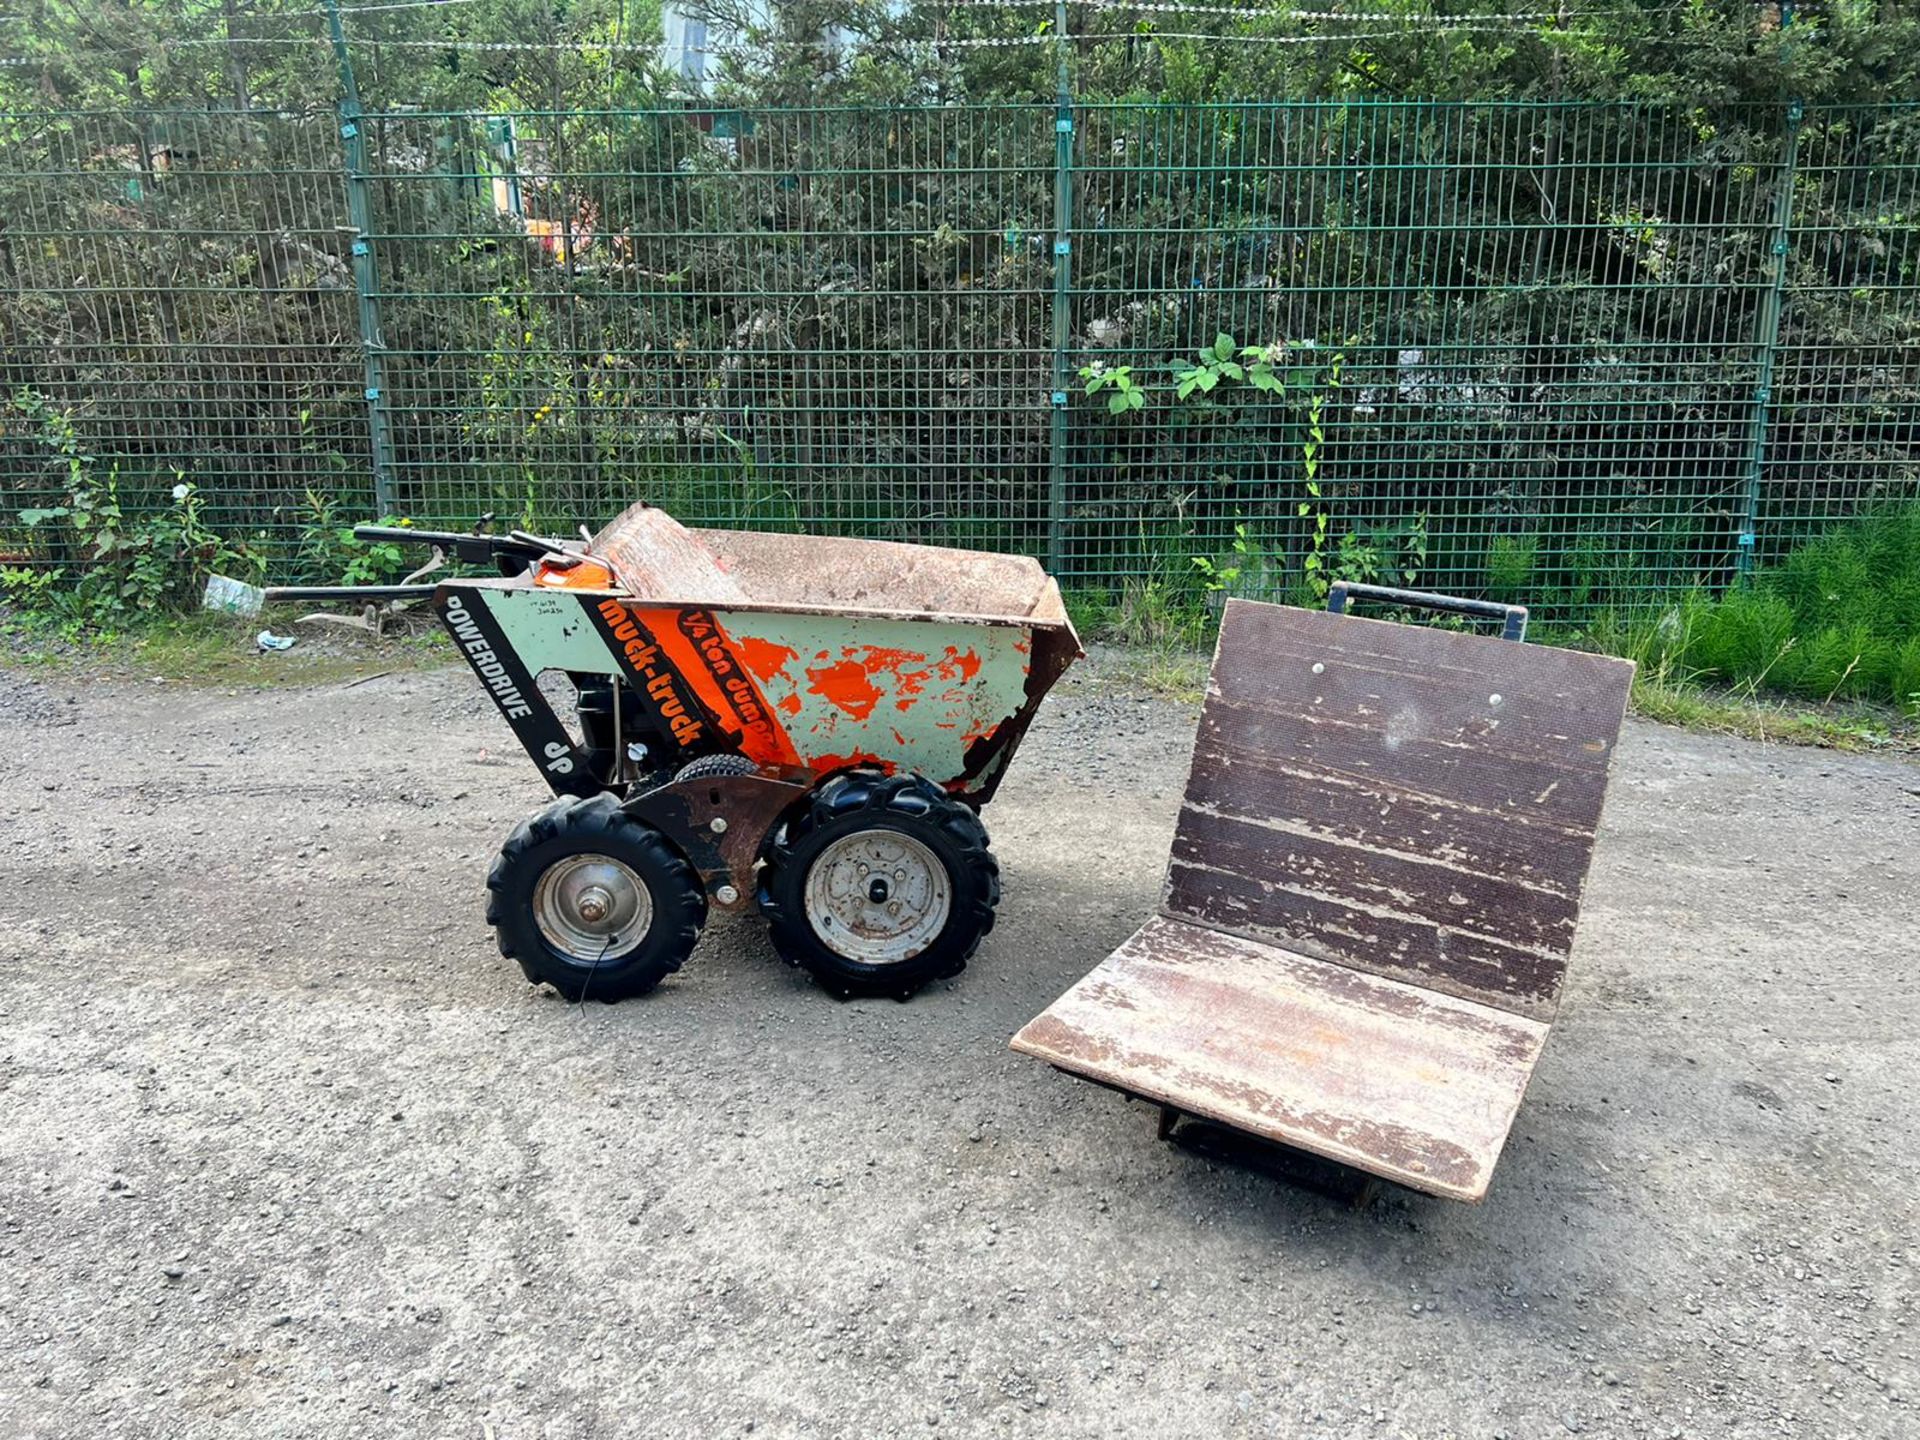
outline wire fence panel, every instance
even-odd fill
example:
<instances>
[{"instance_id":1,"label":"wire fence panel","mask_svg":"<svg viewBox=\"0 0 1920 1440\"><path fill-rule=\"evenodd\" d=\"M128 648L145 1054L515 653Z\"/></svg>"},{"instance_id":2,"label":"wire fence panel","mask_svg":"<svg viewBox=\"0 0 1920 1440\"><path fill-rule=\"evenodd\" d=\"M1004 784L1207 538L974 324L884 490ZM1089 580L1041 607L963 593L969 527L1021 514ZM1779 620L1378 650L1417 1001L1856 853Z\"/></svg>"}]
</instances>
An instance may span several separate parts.
<instances>
[{"instance_id":1,"label":"wire fence panel","mask_svg":"<svg viewBox=\"0 0 1920 1440\"><path fill-rule=\"evenodd\" d=\"M1404 104L1100 108L1086 114L1082 254L1075 285L1083 365L1130 366L1150 387L1143 408L1110 414L1108 388L1089 396L1074 448L1075 567L1087 573L1178 575L1195 554L1241 570L1235 588L1284 595L1313 575L1425 583L1579 610L1645 590L1649 576L1675 587L1724 579L1735 561L1756 384L1755 321L1773 155L1728 156L1708 165L1679 117L1627 108ZM1199 386L1180 384L1166 357L1200 368Z\"/></svg>"},{"instance_id":2,"label":"wire fence panel","mask_svg":"<svg viewBox=\"0 0 1920 1440\"><path fill-rule=\"evenodd\" d=\"M128 511L159 508L180 482L200 486L213 524L282 541L296 533L309 489L361 514L372 506L351 277L347 266L340 156L332 117L227 112L152 115L76 114L0 117L0 423L0 484L9 514L0 514L0 554L62 562L85 558L45 549L13 524L20 511L63 504L70 490L69 463L88 459Z\"/></svg>"},{"instance_id":3,"label":"wire fence panel","mask_svg":"<svg viewBox=\"0 0 1920 1440\"><path fill-rule=\"evenodd\" d=\"M1920 106L1716 112L1636 105L1374 102L1072 105L1064 132L1051 105L725 108L324 116L260 112L0 115L1 560L82 561L22 515L64 503L74 463L112 477L125 509L161 507L177 483L198 485L216 525L256 538L281 575L293 572L313 524L393 512L464 527L483 513L562 530L649 498L691 523L822 530L1046 554L1072 585L1111 592L1149 586L1184 604L1217 589L1308 598L1331 577L1405 582L1530 603L1568 621L1729 580L1822 525L1920 487Z\"/></svg>"},{"instance_id":4,"label":"wire fence panel","mask_svg":"<svg viewBox=\"0 0 1920 1440\"><path fill-rule=\"evenodd\" d=\"M898 111L815 109L768 114L678 110L494 116L481 125L456 115L372 118L376 230L401 509L442 519L524 510L567 528L644 497L695 523L818 529L992 548L1035 548L1043 534L1049 346L1043 292L1051 274L1046 215L1052 178L1050 110L948 108Z\"/></svg>"},{"instance_id":5,"label":"wire fence panel","mask_svg":"<svg viewBox=\"0 0 1920 1440\"><path fill-rule=\"evenodd\" d=\"M1792 213L1786 240L1783 307L1757 531L1761 557L1775 559L1817 527L1875 504L1920 493L1920 107L1819 111L1806 116L1800 130Z\"/></svg>"}]
</instances>

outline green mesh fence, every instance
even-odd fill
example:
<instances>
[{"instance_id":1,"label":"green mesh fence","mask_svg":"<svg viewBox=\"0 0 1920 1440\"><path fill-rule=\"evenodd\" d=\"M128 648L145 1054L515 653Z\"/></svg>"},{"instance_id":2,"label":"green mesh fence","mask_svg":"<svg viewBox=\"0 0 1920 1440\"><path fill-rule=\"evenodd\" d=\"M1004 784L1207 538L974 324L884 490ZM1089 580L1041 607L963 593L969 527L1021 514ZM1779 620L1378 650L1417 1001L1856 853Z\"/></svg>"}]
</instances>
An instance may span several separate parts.
<instances>
[{"instance_id":1,"label":"green mesh fence","mask_svg":"<svg viewBox=\"0 0 1920 1440\"><path fill-rule=\"evenodd\" d=\"M18 526L19 510L62 503L68 492L68 450L77 450L131 511L160 505L183 480L200 486L211 522L239 533L292 534L308 489L362 513L373 505L359 343L337 123L329 118L201 113L134 116L119 114L0 115L0 547L0 561L48 559L47 540Z\"/></svg>"},{"instance_id":2,"label":"green mesh fence","mask_svg":"<svg viewBox=\"0 0 1920 1440\"><path fill-rule=\"evenodd\" d=\"M1052 105L371 115L223 113L0 115L0 555L8 564L75 560L18 515L62 500L74 462L112 476L126 507L158 506L181 480L199 485L213 519L290 565L316 512L465 524L484 512L561 529L651 498L690 523L803 528L1037 553L1077 586L1197 592L1209 566L1241 593L1288 596L1315 572L1528 600L1568 619L1728 580L1821 524L1920 490L1920 107L1720 113L1632 105L1363 103L1073 106L1065 133Z\"/></svg>"},{"instance_id":3,"label":"green mesh fence","mask_svg":"<svg viewBox=\"0 0 1920 1440\"><path fill-rule=\"evenodd\" d=\"M553 523L600 518L640 497L704 524L798 526L992 548L1035 548L1045 540L1052 111L953 108L894 112L809 110L757 115L673 111L519 116L482 123L451 115L368 119L397 504L438 518L530 509ZM480 159L481 183L457 185L422 168L432 153Z\"/></svg>"}]
</instances>

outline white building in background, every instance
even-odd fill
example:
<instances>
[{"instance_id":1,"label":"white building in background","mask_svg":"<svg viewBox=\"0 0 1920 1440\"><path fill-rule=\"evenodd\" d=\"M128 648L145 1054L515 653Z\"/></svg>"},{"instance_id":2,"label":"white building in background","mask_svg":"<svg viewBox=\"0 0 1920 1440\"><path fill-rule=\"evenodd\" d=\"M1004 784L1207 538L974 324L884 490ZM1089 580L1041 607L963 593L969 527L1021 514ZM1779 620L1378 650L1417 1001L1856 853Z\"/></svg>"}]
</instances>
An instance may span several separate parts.
<instances>
[{"instance_id":1,"label":"white building in background","mask_svg":"<svg viewBox=\"0 0 1920 1440\"><path fill-rule=\"evenodd\" d=\"M687 13L687 9L666 0L661 6L662 62L691 89L711 94L721 53L750 43L739 27L708 16ZM755 25L770 25L773 11L770 0L737 0L727 8L741 15L750 15ZM850 47L858 37L856 31L836 25L819 38L823 47L836 54ZM895 13L904 8L905 0L899 0L891 9Z\"/></svg>"},{"instance_id":2,"label":"white building in background","mask_svg":"<svg viewBox=\"0 0 1920 1440\"><path fill-rule=\"evenodd\" d=\"M662 42L662 60L671 71L691 88L707 94L711 89L714 69L708 18L689 16L670 2L661 7Z\"/></svg>"}]
</instances>

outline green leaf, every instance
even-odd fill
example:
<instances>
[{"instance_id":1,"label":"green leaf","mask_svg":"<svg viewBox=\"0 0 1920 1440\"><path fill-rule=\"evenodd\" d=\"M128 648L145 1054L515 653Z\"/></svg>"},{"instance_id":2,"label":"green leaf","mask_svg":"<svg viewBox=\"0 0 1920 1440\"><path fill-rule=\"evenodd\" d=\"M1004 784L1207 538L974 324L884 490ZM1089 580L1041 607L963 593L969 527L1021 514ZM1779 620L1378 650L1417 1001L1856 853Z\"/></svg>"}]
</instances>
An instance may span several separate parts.
<instances>
[{"instance_id":1,"label":"green leaf","mask_svg":"<svg viewBox=\"0 0 1920 1440\"><path fill-rule=\"evenodd\" d=\"M1144 408L1146 398L1144 390L1134 386L1127 393L1127 399L1130 406L1136 410Z\"/></svg>"},{"instance_id":2,"label":"green leaf","mask_svg":"<svg viewBox=\"0 0 1920 1440\"><path fill-rule=\"evenodd\" d=\"M1202 391L1209 393L1219 384L1220 376L1218 372L1211 370L1197 370L1193 378Z\"/></svg>"},{"instance_id":3,"label":"green leaf","mask_svg":"<svg viewBox=\"0 0 1920 1440\"><path fill-rule=\"evenodd\" d=\"M1234 337L1221 331L1216 336L1213 346L1213 356L1217 359L1223 361L1230 359L1234 353L1235 347Z\"/></svg>"},{"instance_id":4,"label":"green leaf","mask_svg":"<svg viewBox=\"0 0 1920 1440\"><path fill-rule=\"evenodd\" d=\"M1218 367L1219 373L1233 380L1240 381L1246 378L1244 369L1234 361L1223 361Z\"/></svg>"},{"instance_id":5,"label":"green leaf","mask_svg":"<svg viewBox=\"0 0 1920 1440\"><path fill-rule=\"evenodd\" d=\"M46 522L68 516L71 512L68 507L59 507L24 509L19 512L19 517L22 524L29 527L37 526Z\"/></svg>"},{"instance_id":6,"label":"green leaf","mask_svg":"<svg viewBox=\"0 0 1920 1440\"><path fill-rule=\"evenodd\" d=\"M1110 413L1116 415L1125 412L1129 407L1129 396L1123 392L1115 392L1108 397L1108 404Z\"/></svg>"}]
</instances>

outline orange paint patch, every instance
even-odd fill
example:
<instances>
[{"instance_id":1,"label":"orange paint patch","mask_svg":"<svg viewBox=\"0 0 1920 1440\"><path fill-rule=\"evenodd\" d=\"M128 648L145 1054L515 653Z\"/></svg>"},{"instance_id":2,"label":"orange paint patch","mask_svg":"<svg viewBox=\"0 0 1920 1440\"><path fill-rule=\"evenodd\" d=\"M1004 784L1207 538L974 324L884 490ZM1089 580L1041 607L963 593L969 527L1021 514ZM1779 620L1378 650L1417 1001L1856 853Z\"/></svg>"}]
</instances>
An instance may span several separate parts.
<instances>
[{"instance_id":1,"label":"orange paint patch","mask_svg":"<svg viewBox=\"0 0 1920 1440\"><path fill-rule=\"evenodd\" d=\"M976 742L990 737L998 730L1000 722L996 721L982 726L977 722L966 730L962 735L963 744L969 748Z\"/></svg>"},{"instance_id":2,"label":"orange paint patch","mask_svg":"<svg viewBox=\"0 0 1920 1440\"><path fill-rule=\"evenodd\" d=\"M865 646L862 662L870 677L886 670L893 675L897 708L903 711L910 708L934 673L934 668L924 653L900 648Z\"/></svg>"},{"instance_id":3,"label":"orange paint patch","mask_svg":"<svg viewBox=\"0 0 1920 1440\"><path fill-rule=\"evenodd\" d=\"M799 714L803 703L799 695L795 693L787 696L778 703L776 708L785 714L790 716Z\"/></svg>"},{"instance_id":4,"label":"orange paint patch","mask_svg":"<svg viewBox=\"0 0 1920 1440\"><path fill-rule=\"evenodd\" d=\"M611 569L597 561L581 558L568 568L557 567L547 560L542 560L536 568L534 583L539 587L592 590L610 590L615 585Z\"/></svg>"},{"instance_id":5,"label":"orange paint patch","mask_svg":"<svg viewBox=\"0 0 1920 1440\"><path fill-rule=\"evenodd\" d=\"M873 683L867 669L856 661L846 660L830 666L811 667L806 671L811 682L808 689L857 720L863 721L870 717L882 697L882 693Z\"/></svg>"},{"instance_id":6,"label":"orange paint patch","mask_svg":"<svg viewBox=\"0 0 1920 1440\"><path fill-rule=\"evenodd\" d=\"M744 636L733 639L734 648L745 667L761 681L766 681L783 672L786 666L798 657L792 648L759 639Z\"/></svg>"},{"instance_id":7,"label":"orange paint patch","mask_svg":"<svg viewBox=\"0 0 1920 1440\"><path fill-rule=\"evenodd\" d=\"M963 652L950 645L936 665L942 679L951 682L957 680L964 683L972 680L981 668L981 660L977 653L970 649Z\"/></svg>"}]
</instances>

